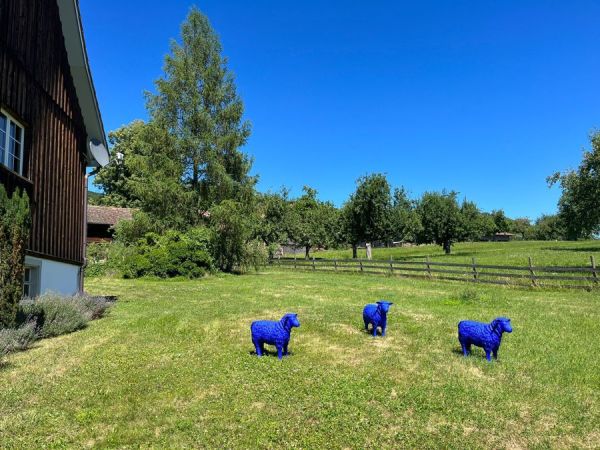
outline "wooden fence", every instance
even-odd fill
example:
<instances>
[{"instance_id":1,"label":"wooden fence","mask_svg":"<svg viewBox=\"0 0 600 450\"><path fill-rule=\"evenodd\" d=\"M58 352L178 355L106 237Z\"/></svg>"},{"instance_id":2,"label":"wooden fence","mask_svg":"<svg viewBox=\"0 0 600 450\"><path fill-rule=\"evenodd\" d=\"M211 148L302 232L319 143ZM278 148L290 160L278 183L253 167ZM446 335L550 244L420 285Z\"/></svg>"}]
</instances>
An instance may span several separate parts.
<instances>
[{"instance_id":1,"label":"wooden fence","mask_svg":"<svg viewBox=\"0 0 600 450\"><path fill-rule=\"evenodd\" d=\"M590 266L534 266L532 258L528 258L528 265L521 266L477 264L474 257L470 264L466 263L434 262L428 259L422 260L394 260L334 259L320 259L274 258L269 261L270 266L288 269L369 274L382 274L409 277L511 285L522 286L536 286L590 289L600 287L598 272L594 256L590 256Z\"/></svg>"}]
</instances>

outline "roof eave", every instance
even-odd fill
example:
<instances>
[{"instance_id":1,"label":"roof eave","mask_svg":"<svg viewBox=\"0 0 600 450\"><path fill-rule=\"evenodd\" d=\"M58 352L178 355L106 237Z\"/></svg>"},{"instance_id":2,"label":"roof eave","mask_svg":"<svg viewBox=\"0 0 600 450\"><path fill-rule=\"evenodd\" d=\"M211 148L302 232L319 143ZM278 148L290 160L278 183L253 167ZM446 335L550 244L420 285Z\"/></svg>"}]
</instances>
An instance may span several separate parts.
<instances>
[{"instance_id":1,"label":"roof eave","mask_svg":"<svg viewBox=\"0 0 600 450\"><path fill-rule=\"evenodd\" d=\"M88 60L79 8L77 0L57 0L67 54L72 76L88 139L88 142L93 139L101 142L107 147L106 137ZM88 166L97 167L98 163L91 154L89 150L89 145L86 145L86 157Z\"/></svg>"}]
</instances>

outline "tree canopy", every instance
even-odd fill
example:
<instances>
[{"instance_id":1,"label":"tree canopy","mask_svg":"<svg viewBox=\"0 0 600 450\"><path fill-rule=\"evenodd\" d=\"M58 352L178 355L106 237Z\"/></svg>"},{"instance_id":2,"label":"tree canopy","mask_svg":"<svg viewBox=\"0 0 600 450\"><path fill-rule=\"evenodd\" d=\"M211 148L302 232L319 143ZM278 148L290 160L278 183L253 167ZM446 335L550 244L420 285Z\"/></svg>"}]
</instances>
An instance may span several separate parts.
<instances>
[{"instance_id":1,"label":"tree canopy","mask_svg":"<svg viewBox=\"0 0 600 450\"><path fill-rule=\"evenodd\" d=\"M459 236L461 219L460 212L457 201L457 192L452 192L448 193L426 192L423 195L417 207L423 228L420 234L420 238L422 242L432 242L442 246L448 255L451 251L451 247L452 243L456 242Z\"/></svg>"},{"instance_id":2,"label":"tree canopy","mask_svg":"<svg viewBox=\"0 0 600 450\"><path fill-rule=\"evenodd\" d=\"M248 174L252 164L250 158L239 150L246 142L250 134L250 123L243 119L244 109L242 100L237 93L233 75L227 66L227 59L222 56L222 46L207 17L193 6L181 28L181 43L171 42L171 53L165 57L164 76L156 81L157 94L147 93L147 107L154 122L172 137L178 158L184 166L183 183L192 190L196 207L205 209L226 199L239 199L245 195L239 192L254 187L255 179Z\"/></svg>"},{"instance_id":3,"label":"tree canopy","mask_svg":"<svg viewBox=\"0 0 600 450\"><path fill-rule=\"evenodd\" d=\"M577 170L572 170L561 173L556 173L548 178L549 185L558 183L563 191L558 203L559 215L564 224L567 239L575 239L600 233L600 130L590 135L591 150L584 152L582 161Z\"/></svg>"},{"instance_id":4,"label":"tree canopy","mask_svg":"<svg viewBox=\"0 0 600 450\"><path fill-rule=\"evenodd\" d=\"M323 202L318 199L316 190L307 186L303 186L303 195L292 201L289 219L289 236L293 242L305 248L305 257L309 259L311 246L325 246L332 243L338 221L337 212L336 208L330 202Z\"/></svg>"}]
</instances>

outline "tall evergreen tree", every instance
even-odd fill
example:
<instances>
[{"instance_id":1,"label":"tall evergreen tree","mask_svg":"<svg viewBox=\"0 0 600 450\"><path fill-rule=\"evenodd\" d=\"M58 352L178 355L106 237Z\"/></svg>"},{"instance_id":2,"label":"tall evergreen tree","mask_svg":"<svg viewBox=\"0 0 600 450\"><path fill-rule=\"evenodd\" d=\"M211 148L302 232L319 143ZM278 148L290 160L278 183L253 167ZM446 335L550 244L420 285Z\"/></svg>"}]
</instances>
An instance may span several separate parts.
<instances>
[{"instance_id":1,"label":"tall evergreen tree","mask_svg":"<svg viewBox=\"0 0 600 450\"><path fill-rule=\"evenodd\" d=\"M193 6L181 28L181 43L173 41L171 45L171 53L165 57L164 76L156 81L157 94L147 93L147 106L154 121L169 132L175 138L175 145L185 169L183 173L184 183L190 187L195 196L196 206L202 210L225 199L240 199L255 185L255 179L248 174L252 164L250 158L239 150L246 142L250 134L250 123L243 120L243 103L236 91L233 74L227 67L227 59L222 56L222 46L208 19Z\"/></svg>"}]
</instances>

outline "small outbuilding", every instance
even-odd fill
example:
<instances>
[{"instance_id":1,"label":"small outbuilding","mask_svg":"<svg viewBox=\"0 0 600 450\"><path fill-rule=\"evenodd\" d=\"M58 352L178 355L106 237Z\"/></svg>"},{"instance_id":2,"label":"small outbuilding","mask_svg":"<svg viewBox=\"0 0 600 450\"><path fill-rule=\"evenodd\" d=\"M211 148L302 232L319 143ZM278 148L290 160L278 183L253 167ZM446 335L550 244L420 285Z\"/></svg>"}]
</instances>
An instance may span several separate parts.
<instances>
[{"instance_id":1,"label":"small outbuilding","mask_svg":"<svg viewBox=\"0 0 600 450\"><path fill-rule=\"evenodd\" d=\"M113 227L121 220L131 220L133 217L133 209L129 208L125 208L88 205L87 214L87 244L98 242L109 242L113 240L114 231Z\"/></svg>"},{"instance_id":2,"label":"small outbuilding","mask_svg":"<svg viewBox=\"0 0 600 450\"><path fill-rule=\"evenodd\" d=\"M495 242L507 242L512 240L515 238L515 234L507 232L498 232L493 235L491 240Z\"/></svg>"}]
</instances>

